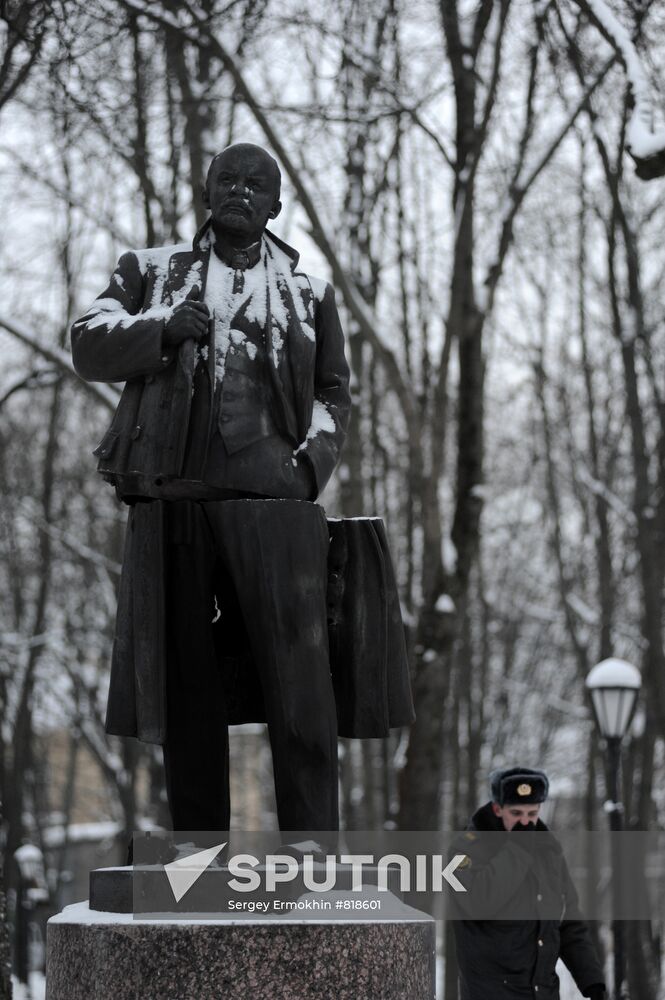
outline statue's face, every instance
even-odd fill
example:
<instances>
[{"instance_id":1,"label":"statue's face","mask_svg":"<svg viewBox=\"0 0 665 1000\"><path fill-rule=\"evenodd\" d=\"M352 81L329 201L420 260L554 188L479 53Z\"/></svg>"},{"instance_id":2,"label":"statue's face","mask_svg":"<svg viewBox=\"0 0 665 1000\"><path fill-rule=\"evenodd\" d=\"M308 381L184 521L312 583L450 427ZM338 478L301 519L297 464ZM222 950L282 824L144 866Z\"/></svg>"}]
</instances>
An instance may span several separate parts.
<instances>
[{"instance_id":1,"label":"statue's face","mask_svg":"<svg viewBox=\"0 0 665 1000\"><path fill-rule=\"evenodd\" d=\"M225 150L213 161L206 184L204 199L210 210L214 229L233 238L235 242L243 238L247 238L247 245L259 238L270 218L276 217L282 207L278 199L279 182L274 162L270 156L259 147L248 144L238 144Z\"/></svg>"}]
</instances>

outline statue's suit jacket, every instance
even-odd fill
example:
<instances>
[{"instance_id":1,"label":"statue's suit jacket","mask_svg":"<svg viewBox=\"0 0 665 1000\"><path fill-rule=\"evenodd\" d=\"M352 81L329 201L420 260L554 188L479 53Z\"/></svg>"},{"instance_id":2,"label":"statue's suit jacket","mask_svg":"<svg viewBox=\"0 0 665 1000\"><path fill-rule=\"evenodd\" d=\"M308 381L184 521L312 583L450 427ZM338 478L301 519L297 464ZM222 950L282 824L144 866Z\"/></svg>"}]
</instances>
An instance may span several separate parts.
<instances>
[{"instance_id":1,"label":"statue's suit jacket","mask_svg":"<svg viewBox=\"0 0 665 1000\"><path fill-rule=\"evenodd\" d=\"M192 244L124 253L106 289L71 330L75 369L87 381L126 381L116 413L97 450L100 472L124 500L155 496L154 489L181 476L191 408L196 346L190 339L175 349L162 347L162 332L174 306L197 286L202 299L211 249L208 226L204 226ZM329 613L331 661L341 736L385 736L390 726L409 724L413 719L404 636L392 567L382 522L365 518L331 522L330 595ZM332 473L345 435L350 403L343 338L331 287L297 270L298 254L267 232L270 252L281 270L277 289L282 301L274 311L283 324L279 330L267 302L266 344L278 406L276 416L281 433L312 466L318 496ZM164 532L163 501L135 505L130 513L119 596L107 719L108 732L163 744L165 737L165 679ZM263 719L260 687L252 663L224 663L230 723ZM208 359L215 364L212 344Z\"/></svg>"},{"instance_id":2,"label":"statue's suit jacket","mask_svg":"<svg viewBox=\"0 0 665 1000\"><path fill-rule=\"evenodd\" d=\"M124 496L155 496L154 489L182 476L192 400L192 383L198 351L193 340L186 340L177 348L162 348L163 329L175 306L198 288L201 300L204 296L210 253L210 229L205 225L192 243L124 253L106 289L72 328L72 352L76 371L87 381L126 382L115 416L97 451L100 473ZM349 372L344 353L344 341L331 286L298 270L298 253L266 231L266 240L278 279L273 290L274 301L267 295L265 331L267 355L276 404L274 417L281 435L311 463L317 495L321 493L337 462L346 431L350 407ZM208 363L214 366L214 342L209 343Z\"/></svg>"}]
</instances>

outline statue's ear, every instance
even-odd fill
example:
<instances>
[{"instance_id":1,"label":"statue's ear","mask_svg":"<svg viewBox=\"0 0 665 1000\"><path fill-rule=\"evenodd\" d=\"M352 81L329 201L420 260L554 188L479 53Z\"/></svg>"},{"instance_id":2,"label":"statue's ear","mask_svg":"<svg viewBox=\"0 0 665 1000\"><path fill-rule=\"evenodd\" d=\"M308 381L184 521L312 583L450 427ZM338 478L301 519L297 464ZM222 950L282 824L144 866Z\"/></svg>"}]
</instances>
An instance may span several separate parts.
<instances>
[{"instance_id":1,"label":"statue's ear","mask_svg":"<svg viewBox=\"0 0 665 1000\"><path fill-rule=\"evenodd\" d=\"M282 207L281 201L276 200L269 214L269 218L273 219L277 217L281 211Z\"/></svg>"},{"instance_id":2,"label":"statue's ear","mask_svg":"<svg viewBox=\"0 0 665 1000\"><path fill-rule=\"evenodd\" d=\"M202 186L202 190L201 194L203 203L206 208L210 210L210 201L208 188L206 184Z\"/></svg>"}]
</instances>

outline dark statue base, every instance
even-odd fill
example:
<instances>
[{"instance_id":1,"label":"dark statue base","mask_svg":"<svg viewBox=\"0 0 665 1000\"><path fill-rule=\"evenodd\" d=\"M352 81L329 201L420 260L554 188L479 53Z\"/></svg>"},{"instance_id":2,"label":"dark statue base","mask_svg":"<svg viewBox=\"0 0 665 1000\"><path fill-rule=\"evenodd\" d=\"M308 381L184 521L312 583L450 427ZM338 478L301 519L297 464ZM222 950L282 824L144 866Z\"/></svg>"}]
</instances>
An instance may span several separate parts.
<instances>
[{"instance_id":1,"label":"dark statue base","mask_svg":"<svg viewBox=\"0 0 665 1000\"><path fill-rule=\"evenodd\" d=\"M91 911L86 903L71 905L48 923L46 1000L270 1000L433 1000L435 993L435 921L395 900L394 917L330 920L251 915L226 920L182 919L150 921L122 914Z\"/></svg>"}]
</instances>

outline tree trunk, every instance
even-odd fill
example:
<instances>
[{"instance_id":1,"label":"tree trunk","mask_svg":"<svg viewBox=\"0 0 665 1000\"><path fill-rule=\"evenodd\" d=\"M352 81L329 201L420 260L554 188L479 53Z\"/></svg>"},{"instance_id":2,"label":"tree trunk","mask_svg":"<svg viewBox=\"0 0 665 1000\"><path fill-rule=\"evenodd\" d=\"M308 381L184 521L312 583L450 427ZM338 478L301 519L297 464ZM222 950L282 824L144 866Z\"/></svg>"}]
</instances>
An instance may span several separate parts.
<instances>
[{"instance_id":1,"label":"tree trunk","mask_svg":"<svg viewBox=\"0 0 665 1000\"><path fill-rule=\"evenodd\" d=\"M5 853L0 850L0 1000L12 1000L11 967L11 953L9 929L7 914L7 904L5 886ZM4 829L2 809L2 802L0 799L0 830Z\"/></svg>"}]
</instances>

